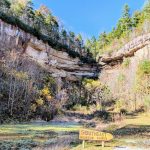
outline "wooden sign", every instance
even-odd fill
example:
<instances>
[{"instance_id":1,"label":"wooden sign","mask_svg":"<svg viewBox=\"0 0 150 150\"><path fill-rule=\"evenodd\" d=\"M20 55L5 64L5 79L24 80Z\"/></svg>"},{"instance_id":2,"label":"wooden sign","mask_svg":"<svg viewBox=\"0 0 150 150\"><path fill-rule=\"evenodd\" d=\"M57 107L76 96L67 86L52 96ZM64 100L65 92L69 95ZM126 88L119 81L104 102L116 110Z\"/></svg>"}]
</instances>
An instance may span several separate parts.
<instances>
[{"instance_id":1,"label":"wooden sign","mask_svg":"<svg viewBox=\"0 0 150 150\"><path fill-rule=\"evenodd\" d=\"M113 139L113 135L109 133L101 132L93 130L85 129L80 129L79 134L79 139L82 140L83 140L83 146L84 148L85 140L96 141L102 141L102 147L104 147L104 143L105 141L109 141Z\"/></svg>"}]
</instances>

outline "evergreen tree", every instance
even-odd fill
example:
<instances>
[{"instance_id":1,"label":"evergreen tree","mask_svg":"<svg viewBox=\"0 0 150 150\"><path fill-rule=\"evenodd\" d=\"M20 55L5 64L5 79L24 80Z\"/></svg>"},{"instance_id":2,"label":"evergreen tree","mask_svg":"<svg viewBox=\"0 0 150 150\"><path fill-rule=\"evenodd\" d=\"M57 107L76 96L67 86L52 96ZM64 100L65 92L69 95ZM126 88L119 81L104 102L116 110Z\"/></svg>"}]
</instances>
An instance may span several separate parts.
<instances>
[{"instance_id":1,"label":"evergreen tree","mask_svg":"<svg viewBox=\"0 0 150 150\"><path fill-rule=\"evenodd\" d=\"M73 50L74 46L75 48L75 33L70 31L69 34L69 43L71 44L69 44Z\"/></svg>"},{"instance_id":2,"label":"evergreen tree","mask_svg":"<svg viewBox=\"0 0 150 150\"><path fill-rule=\"evenodd\" d=\"M63 28L60 34L62 41L63 44L66 45L67 45L67 37L68 39L67 31L64 29Z\"/></svg>"},{"instance_id":3,"label":"evergreen tree","mask_svg":"<svg viewBox=\"0 0 150 150\"><path fill-rule=\"evenodd\" d=\"M11 5L9 1L7 0L0 0L0 6L1 10L5 11L10 8L10 4Z\"/></svg>"},{"instance_id":4,"label":"evergreen tree","mask_svg":"<svg viewBox=\"0 0 150 150\"><path fill-rule=\"evenodd\" d=\"M99 39L101 46L103 47L109 43L106 32L104 30L104 32L100 34Z\"/></svg>"},{"instance_id":5,"label":"evergreen tree","mask_svg":"<svg viewBox=\"0 0 150 150\"><path fill-rule=\"evenodd\" d=\"M83 41L82 35L80 34L78 34L76 38L76 40L78 44L77 44L79 49L80 55L82 53L82 49L84 44Z\"/></svg>"},{"instance_id":6,"label":"evergreen tree","mask_svg":"<svg viewBox=\"0 0 150 150\"><path fill-rule=\"evenodd\" d=\"M97 40L95 36L94 35L91 39L91 48L90 52L92 53L94 58L96 59L97 53Z\"/></svg>"},{"instance_id":7,"label":"evergreen tree","mask_svg":"<svg viewBox=\"0 0 150 150\"><path fill-rule=\"evenodd\" d=\"M130 13L130 9L128 5L126 3L125 6L124 5L122 16L119 20L117 24L116 33L117 38L120 38L122 34L127 32L132 29L132 21Z\"/></svg>"},{"instance_id":8,"label":"evergreen tree","mask_svg":"<svg viewBox=\"0 0 150 150\"><path fill-rule=\"evenodd\" d=\"M87 39L85 43L85 47L88 49L91 49L92 46L91 41L90 39Z\"/></svg>"},{"instance_id":9,"label":"evergreen tree","mask_svg":"<svg viewBox=\"0 0 150 150\"><path fill-rule=\"evenodd\" d=\"M150 19L150 0L147 0L144 7L143 12L144 16L144 19Z\"/></svg>"},{"instance_id":10,"label":"evergreen tree","mask_svg":"<svg viewBox=\"0 0 150 150\"><path fill-rule=\"evenodd\" d=\"M31 24L32 23L33 24L35 18L35 14L34 13L32 0L28 0L30 1L27 1L26 6L23 10L23 16L22 14L23 19L26 23Z\"/></svg>"},{"instance_id":11,"label":"evergreen tree","mask_svg":"<svg viewBox=\"0 0 150 150\"><path fill-rule=\"evenodd\" d=\"M122 32L125 32L131 29L132 25L132 22L130 13L130 9L128 5L126 4L124 7L122 17L120 20L122 29Z\"/></svg>"},{"instance_id":12,"label":"evergreen tree","mask_svg":"<svg viewBox=\"0 0 150 150\"><path fill-rule=\"evenodd\" d=\"M137 11L135 11L132 17L132 25L134 28L138 26L140 24L138 23L142 23L142 16L141 12Z\"/></svg>"},{"instance_id":13,"label":"evergreen tree","mask_svg":"<svg viewBox=\"0 0 150 150\"><path fill-rule=\"evenodd\" d=\"M110 43L116 38L116 29L114 27L111 32L107 34L107 38L109 44Z\"/></svg>"}]
</instances>

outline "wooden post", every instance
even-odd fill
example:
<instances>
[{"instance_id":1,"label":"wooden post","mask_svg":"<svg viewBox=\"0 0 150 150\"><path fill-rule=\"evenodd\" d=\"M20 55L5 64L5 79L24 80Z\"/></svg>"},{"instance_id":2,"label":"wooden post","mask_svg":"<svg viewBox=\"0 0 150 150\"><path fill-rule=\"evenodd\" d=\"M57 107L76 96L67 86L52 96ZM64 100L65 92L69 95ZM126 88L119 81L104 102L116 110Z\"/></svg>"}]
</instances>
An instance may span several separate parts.
<instances>
[{"instance_id":1,"label":"wooden post","mask_svg":"<svg viewBox=\"0 0 150 150\"><path fill-rule=\"evenodd\" d=\"M82 144L83 150L85 147L85 140L83 140Z\"/></svg>"},{"instance_id":2,"label":"wooden post","mask_svg":"<svg viewBox=\"0 0 150 150\"><path fill-rule=\"evenodd\" d=\"M102 148L104 148L105 144L104 140L103 142L102 140Z\"/></svg>"}]
</instances>

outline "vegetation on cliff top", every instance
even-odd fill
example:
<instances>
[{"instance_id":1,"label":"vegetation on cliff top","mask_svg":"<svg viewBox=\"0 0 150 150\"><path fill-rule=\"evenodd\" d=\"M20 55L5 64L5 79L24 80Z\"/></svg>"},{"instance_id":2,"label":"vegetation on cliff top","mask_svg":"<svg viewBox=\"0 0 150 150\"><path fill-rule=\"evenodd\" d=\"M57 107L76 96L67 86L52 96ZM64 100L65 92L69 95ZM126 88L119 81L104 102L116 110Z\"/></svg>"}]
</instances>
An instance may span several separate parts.
<instances>
[{"instance_id":1,"label":"vegetation on cliff top","mask_svg":"<svg viewBox=\"0 0 150 150\"><path fill-rule=\"evenodd\" d=\"M86 46L92 53L95 58L97 57L98 59L99 55L101 55L105 53L109 53L109 54L118 50L128 42L132 40L136 37L145 33L146 33L150 32L149 24L150 22L150 0L146 0L146 2L142 10L133 12L133 14L130 13L130 9L128 5L126 4L124 7L121 17L118 21L116 26L113 28L111 32L102 32L97 39L94 36L86 41Z\"/></svg>"},{"instance_id":2,"label":"vegetation on cliff top","mask_svg":"<svg viewBox=\"0 0 150 150\"><path fill-rule=\"evenodd\" d=\"M76 36L75 33L74 33L70 31L68 32L63 28L59 25L58 19L54 16L53 16L51 12L46 6L42 5L39 9L35 10L34 10L32 1L30 0L13 0L7 1L9 0L2 0L4 1L0 1L0 19L8 23L18 27L24 31L33 35L44 42L49 44L49 45L57 50L63 51L67 52L70 56L74 58L78 57L84 63L95 63L94 59L93 59L91 54L87 50L84 45L84 43L81 35L80 34Z\"/></svg>"}]
</instances>

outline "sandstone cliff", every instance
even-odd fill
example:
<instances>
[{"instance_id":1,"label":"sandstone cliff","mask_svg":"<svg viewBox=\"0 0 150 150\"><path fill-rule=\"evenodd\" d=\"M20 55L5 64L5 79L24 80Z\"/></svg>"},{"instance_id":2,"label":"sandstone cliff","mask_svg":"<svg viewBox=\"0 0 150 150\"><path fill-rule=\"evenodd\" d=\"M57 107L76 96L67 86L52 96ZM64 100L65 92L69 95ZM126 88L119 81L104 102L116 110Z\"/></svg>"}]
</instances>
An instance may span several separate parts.
<instances>
[{"instance_id":1,"label":"sandstone cliff","mask_svg":"<svg viewBox=\"0 0 150 150\"><path fill-rule=\"evenodd\" d=\"M138 37L133 40L125 45L119 50L116 53L115 51L110 55L104 55L99 58L99 63L104 65L108 64L113 65L113 63L116 64L118 62L122 62L124 58L128 57L132 57L137 54L135 53L138 51L142 51L145 47L149 47L150 43L150 33L142 36L140 36ZM145 50L145 57L148 58L149 58L149 48L146 49L148 50Z\"/></svg>"},{"instance_id":2,"label":"sandstone cliff","mask_svg":"<svg viewBox=\"0 0 150 150\"><path fill-rule=\"evenodd\" d=\"M27 33L17 27L11 25L6 23L1 20L0 21L0 59L2 63L3 59L5 62L5 57L7 49L8 50L15 50L17 54L18 55L25 58L25 57L33 61L38 63L41 66L54 77L57 78L66 78L66 79L75 81L83 77L93 77L97 76L97 67L95 67L89 64L85 64L81 62L79 58L71 58L68 54L67 52L59 51L55 49L54 49L47 44L33 36L33 35Z\"/></svg>"},{"instance_id":3,"label":"sandstone cliff","mask_svg":"<svg viewBox=\"0 0 150 150\"><path fill-rule=\"evenodd\" d=\"M139 93L134 91L135 87L135 84L138 67L140 63L141 62L145 60L150 60L150 33L146 35L140 36L128 43L117 52L115 52L110 55L103 55L100 59L99 63L103 65L103 69L102 70L99 79L100 77L101 82L109 86L115 98L121 98L126 99L126 101L130 103L132 99L136 100L135 96L137 96L137 98L140 98L138 95ZM145 100L141 97L141 102L144 103L143 100ZM148 79L147 84L149 84L150 86L150 81ZM126 66L123 65L127 62ZM142 80L144 81L144 77Z\"/></svg>"}]
</instances>

